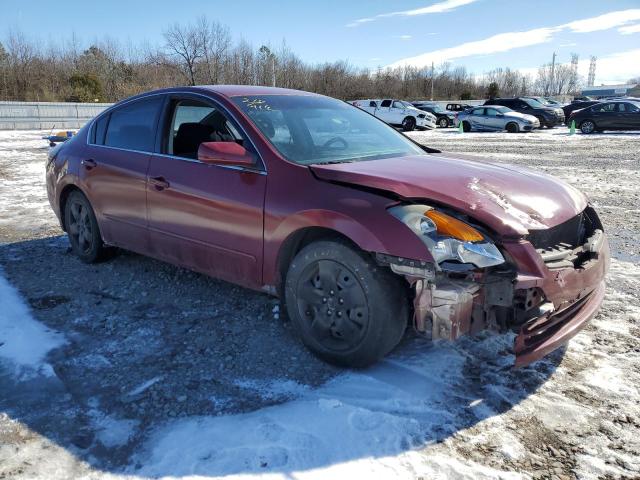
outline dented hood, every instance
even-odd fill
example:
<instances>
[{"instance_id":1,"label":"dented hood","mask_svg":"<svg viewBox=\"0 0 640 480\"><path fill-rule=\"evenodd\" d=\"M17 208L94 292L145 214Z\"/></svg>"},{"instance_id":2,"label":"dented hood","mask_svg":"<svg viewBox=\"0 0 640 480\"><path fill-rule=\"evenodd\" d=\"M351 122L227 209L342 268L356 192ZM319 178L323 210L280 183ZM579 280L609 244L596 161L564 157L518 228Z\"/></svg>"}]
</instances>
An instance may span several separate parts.
<instances>
[{"instance_id":1,"label":"dented hood","mask_svg":"<svg viewBox=\"0 0 640 480\"><path fill-rule=\"evenodd\" d=\"M426 155L398 157L380 160L310 166L316 177L324 180L363 186L392 192L405 199L432 201L443 204L466 214L504 236L522 236L533 230L545 229L560 224L581 212L587 206L587 199L581 192L567 184L548 175L515 166L494 164L459 155L439 153Z\"/></svg>"}]
</instances>

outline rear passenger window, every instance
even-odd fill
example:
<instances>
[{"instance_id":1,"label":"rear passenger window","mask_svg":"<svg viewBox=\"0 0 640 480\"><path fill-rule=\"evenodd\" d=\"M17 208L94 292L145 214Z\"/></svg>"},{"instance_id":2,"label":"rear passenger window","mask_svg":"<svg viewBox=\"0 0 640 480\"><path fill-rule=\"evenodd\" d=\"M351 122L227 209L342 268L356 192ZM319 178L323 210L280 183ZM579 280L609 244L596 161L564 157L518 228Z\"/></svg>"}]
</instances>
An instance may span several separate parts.
<instances>
[{"instance_id":1,"label":"rear passenger window","mask_svg":"<svg viewBox=\"0 0 640 480\"><path fill-rule=\"evenodd\" d=\"M472 112L473 115L483 115L484 113L484 109L482 108L477 108L479 109L474 109Z\"/></svg>"},{"instance_id":2,"label":"rear passenger window","mask_svg":"<svg viewBox=\"0 0 640 480\"><path fill-rule=\"evenodd\" d=\"M105 133L109 118L108 114L99 118L95 123L92 135L91 143L99 145L103 145L104 143Z\"/></svg>"},{"instance_id":3,"label":"rear passenger window","mask_svg":"<svg viewBox=\"0 0 640 480\"><path fill-rule=\"evenodd\" d=\"M118 108L111 112L107 128L104 144L108 146L132 150L136 150L146 152L153 152L157 119L163 99L160 95L149 98L135 101Z\"/></svg>"}]
</instances>

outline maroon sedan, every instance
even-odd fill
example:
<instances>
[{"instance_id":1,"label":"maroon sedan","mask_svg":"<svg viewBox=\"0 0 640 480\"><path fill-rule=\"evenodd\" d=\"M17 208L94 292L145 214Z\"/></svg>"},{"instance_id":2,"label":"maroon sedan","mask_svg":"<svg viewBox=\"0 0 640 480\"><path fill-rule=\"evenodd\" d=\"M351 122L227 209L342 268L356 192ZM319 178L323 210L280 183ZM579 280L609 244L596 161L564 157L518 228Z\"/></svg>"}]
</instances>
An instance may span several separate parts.
<instances>
[{"instance_id":1,"label":"maroon sedan","mask_svg":"<svg viewBox=\"0 0 640 480\"><path fill-rule=\"evenodd\" d=\"M86 125L75 137L52 150L46 168L49 200L78 257L85 262L99 261L108 246L117 246L281 297L289 317L303 342L323 359L345 366L366 366L378 360L397 346L408 324L431 339L452 339L484 329L518 331L515 343L516 366L526 364L545 355L572 337L596 312L602 301L610 250L599 219L583 194L558 180L533 171L479 162L423 147L364 111L335 99L299 91L263 87L217 86L168 89L142 94L116 104Z\"/></svg>"}]
</instances>

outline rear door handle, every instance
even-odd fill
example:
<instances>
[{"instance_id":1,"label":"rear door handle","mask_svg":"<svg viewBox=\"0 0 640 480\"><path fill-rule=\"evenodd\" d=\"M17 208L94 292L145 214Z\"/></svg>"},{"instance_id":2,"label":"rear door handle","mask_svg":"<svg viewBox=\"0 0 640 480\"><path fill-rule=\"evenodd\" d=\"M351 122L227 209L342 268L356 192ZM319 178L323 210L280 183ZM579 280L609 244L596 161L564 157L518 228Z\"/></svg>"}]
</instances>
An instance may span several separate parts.
<instances>
[{"instance_id":1,"label":"rear door handle","mask_svg":"<svg viewBox=\"0 0 640 480\"><path fill-rule=\"evenodd\" d=\"M165 189L169 188L170 184L169 183L164 177L160 176L156 177L152 177L150 178L150 182L154 187L156 190L161 191Z\"/></svg>"},{"instance_id":2,"label":"rear door handle","mask_svg":"<svg viewBox=\"0 0 640 480\"><path fill-rule=\"evenodd\" d=\"M95 160L91 159L85 159L80 163L88 170L89 170L97 166L97 162Z\"/></svg>"}]
</instances>

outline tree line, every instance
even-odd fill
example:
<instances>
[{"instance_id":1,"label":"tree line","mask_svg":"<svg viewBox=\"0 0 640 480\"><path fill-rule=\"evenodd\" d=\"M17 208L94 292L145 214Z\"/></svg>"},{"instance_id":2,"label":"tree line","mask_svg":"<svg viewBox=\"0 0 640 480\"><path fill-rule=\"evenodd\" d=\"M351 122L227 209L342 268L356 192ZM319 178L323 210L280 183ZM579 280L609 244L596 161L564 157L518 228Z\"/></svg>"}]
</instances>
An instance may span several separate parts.
<instances>
[{"instance_id":1,"label":"tree line","mask_svg":"<svg viewBox=\"0 0 640 480\"><path fill-rule=\"evenodd\" d=\"M9 33L0 43L0 100L41 101L113 102L134 94L153 89L178 85L217 84L247 84L268 85L305 90L343 99L389 97L405 99L455 99L464 100L498 96L512 96L532 94L559 95L572 94L578 90L581 81L570 65L541 66L536 77L508 68L497 68L480 76L474 75L464 67L443 63L432 68L399 67L370 69L357 67L344 60L313 64L304 61L283 41L280 46L262 45L257 48L244 40L235 41L229 28L220 22L201 17L194 22L186 24L171 23L163 32L163 41L153 45L147 43L134 45L107 38L84 47L74 34L64 41L44 43L15 31Z\"/></svg>"}]
</instances>

